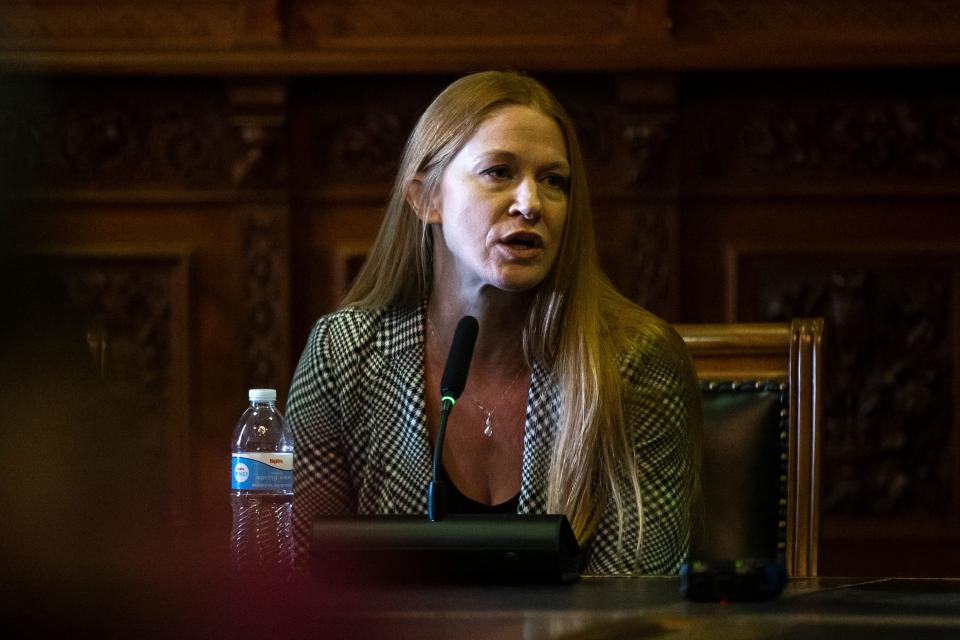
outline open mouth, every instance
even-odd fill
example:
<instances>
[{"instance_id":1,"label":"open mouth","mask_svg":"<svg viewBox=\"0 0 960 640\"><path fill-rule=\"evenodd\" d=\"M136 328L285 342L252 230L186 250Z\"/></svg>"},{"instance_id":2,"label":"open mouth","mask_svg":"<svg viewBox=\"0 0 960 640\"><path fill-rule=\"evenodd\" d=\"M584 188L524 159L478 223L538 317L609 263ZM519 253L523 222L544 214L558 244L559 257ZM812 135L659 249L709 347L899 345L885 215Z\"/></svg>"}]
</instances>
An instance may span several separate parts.
<instances>
[{"instance_id":1,"label":"open mouth","mask_svg":"<svg viewBox=\"0 0 960 640\"><path fill-rule=\"evenodd\" d=\"M535 249L543 246L542 238L538 234L522 232L517 232L504 237L500 242L506 245L517 248Z\"/></svg>"}]
</instances>

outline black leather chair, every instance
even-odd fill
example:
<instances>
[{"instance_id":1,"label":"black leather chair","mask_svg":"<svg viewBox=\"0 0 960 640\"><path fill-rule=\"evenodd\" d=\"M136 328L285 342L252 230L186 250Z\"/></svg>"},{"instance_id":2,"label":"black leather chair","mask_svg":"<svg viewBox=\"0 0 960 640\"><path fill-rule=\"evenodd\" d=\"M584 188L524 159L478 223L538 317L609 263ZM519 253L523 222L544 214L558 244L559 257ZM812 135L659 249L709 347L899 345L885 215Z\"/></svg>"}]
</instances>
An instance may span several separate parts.
<instances>
[{"instance_id":1,"label":"black leather chair","mask_svg":"<svg viewBox=\"0 0 960 640\"><path fill-rule=\"evenodd\" d=\"M822 348L823 320L819 319L796 319L790 324L724 324L680 325L676 327L690 349L701 385L705 423L704 446L704 532L697 551L704 557L725 560L744 558L776 558L783 562L790 577L816 576L819 529L819 472Z\"/></svg>"},{"instance_id":2,"label":"black leather chair","mask_svg":"<svg viewBox=\"0 0 960 640\"><path fill-rule=\"evenodd\" d=\"M704 456L703 463L704 535L693 557L709 560L761 559L784 564L786 560L787 448L788 401L786 384L774 381L724 382L710 381L701 384L704 420Z\"/></svg>"}]
</instances>

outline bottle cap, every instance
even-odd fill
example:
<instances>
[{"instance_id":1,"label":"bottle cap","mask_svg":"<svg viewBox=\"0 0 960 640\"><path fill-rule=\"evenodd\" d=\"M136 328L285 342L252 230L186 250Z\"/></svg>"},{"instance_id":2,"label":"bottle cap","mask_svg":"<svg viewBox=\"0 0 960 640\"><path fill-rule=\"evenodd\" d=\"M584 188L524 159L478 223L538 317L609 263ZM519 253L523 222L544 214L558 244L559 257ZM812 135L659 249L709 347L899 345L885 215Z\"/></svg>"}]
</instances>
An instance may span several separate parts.
<instances>
[{"instance_id":1,"label":"bottle cap","mask_svg":"<svg viewBox=\"0 0 960 640\"><path fill-rule=\"evenodd\" d=\"M277 394L275 389L249 389L248 396L249 401L254 402L275 402L276 400Z\"/></svg>"}]
</instances>

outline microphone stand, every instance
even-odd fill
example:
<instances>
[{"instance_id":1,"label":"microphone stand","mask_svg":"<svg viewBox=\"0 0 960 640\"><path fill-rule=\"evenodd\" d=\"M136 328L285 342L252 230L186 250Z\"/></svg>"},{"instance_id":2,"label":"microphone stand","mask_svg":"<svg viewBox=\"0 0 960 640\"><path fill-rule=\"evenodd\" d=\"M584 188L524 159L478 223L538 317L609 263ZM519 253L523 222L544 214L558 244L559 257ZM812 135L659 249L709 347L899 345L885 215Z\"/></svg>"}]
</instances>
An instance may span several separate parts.
<instances>
[{"instance_id":1,"label":"microphone stand","mask_svg":"<svg viewBox=\"0 0 960 640\"><path fill-rule=\"evenodd\" d=\"M447 500L445 483L439 479L439 470L441 466L441 461L446 425L450 412L456 401L453 397L446 395L441 398L441 410L432 461L431 479L428 485L428 519L432 522L436 522L447 516Z\"/></svg>"}]
</instances>

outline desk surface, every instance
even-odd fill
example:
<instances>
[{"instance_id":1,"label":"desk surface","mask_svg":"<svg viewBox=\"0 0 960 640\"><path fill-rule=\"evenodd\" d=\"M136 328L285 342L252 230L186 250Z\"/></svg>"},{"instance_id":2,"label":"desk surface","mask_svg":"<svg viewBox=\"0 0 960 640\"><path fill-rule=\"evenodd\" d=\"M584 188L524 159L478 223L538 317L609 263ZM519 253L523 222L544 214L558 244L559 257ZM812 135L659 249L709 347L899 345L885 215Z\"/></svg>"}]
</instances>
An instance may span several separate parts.
<instances>
[{"instance_id":1,"label":"desk surface","mask_svg":"<svg viewBox=\"0 0 960 640\"><path fill-rule=\"evenodd\" d=\"M960 579L861 579L821 578L792 580L784 594L777 600L759 603L691 603L679 595L677 578L586 578L577 584L558 586L400 586L362 589L342 587L312 594L309 609L320 637L405 639L460 638L528 639L535 638L608 639L645 638L830 638L884 640L889 638L934 639L960 639Z\"/></svg>"}]
</instances>

